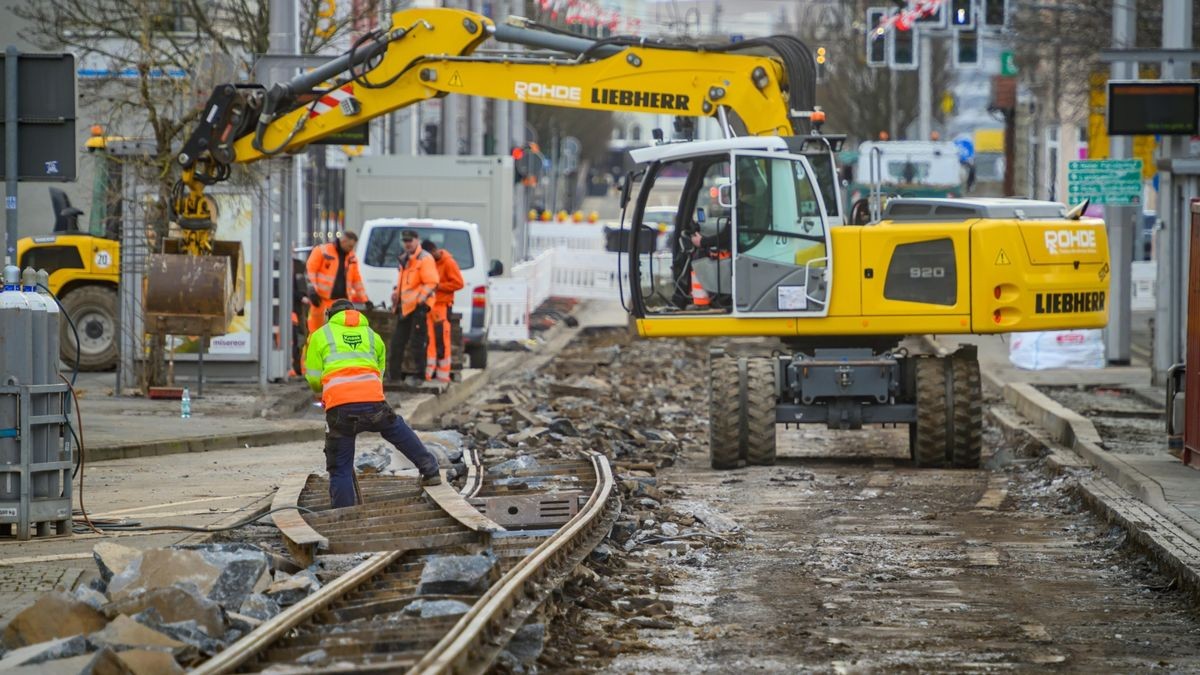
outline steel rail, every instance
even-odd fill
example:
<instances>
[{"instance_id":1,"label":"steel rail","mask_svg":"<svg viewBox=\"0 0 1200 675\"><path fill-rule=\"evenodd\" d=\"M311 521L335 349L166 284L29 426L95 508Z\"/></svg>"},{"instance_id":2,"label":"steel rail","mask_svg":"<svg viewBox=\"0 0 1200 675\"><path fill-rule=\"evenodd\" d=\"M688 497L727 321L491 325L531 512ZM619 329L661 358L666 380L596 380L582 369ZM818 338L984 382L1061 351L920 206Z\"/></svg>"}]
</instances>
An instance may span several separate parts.
<instances>
[{"instance_id":1,"label":"steel rail","mask_svg":"<svg viewBox=\"0 0 1200 675\"><path fill-rule=\"evenodd\" d=\"M606 534L612 519L601 516L616 514L617 498L612 469L603 455L589 452L588 456L597 479L588 501L573 518L505 573L412 668L409 672L481 672L488 667L518 628L555 585L546 581L573 568ZM193 671L205 675L231 672L254 663L255 657L266 652L315 617L329 612L331 605L356 592L403 559L410 548L376 553L301 602L261 625ZM476 518L461 518L462 514L448 514L474 525L475 532L486 537L493 531L490 520L475 511ZM467 504L465 498L444 483L437 502L444 512L448 502ZM360 664L363 669L388 668L387 664ZM479 476L474 490L478 492L483 477ZM477 457L466 458L470 465ZM424 491L432 498L434 490Z\"/></svg>"},{"instance_id":2,"label":"steel rail","mask_svg":"<svg viewBox=\"0 0 1200 675\"><path fill-rule=\"evenodd\" d=\"M515 566L491 587L443 638L408 673L420 674L474 672L483 672L514 630L503 636L501 628L512 623L512 615L522 601L537 594L532 587L565 561L578 547L582 539L602 522L601 516L607 509L615 487L612 470L605 456L592 451L590 458L596 471L597 481L588 501L575 517Z\"/></svg>"},{"instance_id":3,"label":"steel rail","mask_svg":"<svg viewBox=\"0 0 1200 675\"><path fill-rule=\"evenodd\" d=\"M400 558L404 550L377 553L328 584L312 595L286 610L271 620L262 624L225 650L219 653L192 671L193 675L215 675L231 672L251 659L261 651L284 636L330 603L342 597Z\"/></svg>"}]
</instances>

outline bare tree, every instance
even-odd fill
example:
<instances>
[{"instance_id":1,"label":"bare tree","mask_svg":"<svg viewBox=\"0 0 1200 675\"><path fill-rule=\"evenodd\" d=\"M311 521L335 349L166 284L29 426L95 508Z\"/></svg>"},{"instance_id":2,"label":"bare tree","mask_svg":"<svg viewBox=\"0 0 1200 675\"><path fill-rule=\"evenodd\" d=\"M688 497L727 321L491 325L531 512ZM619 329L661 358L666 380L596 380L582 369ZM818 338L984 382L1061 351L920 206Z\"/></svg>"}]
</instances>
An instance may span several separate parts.
<instances>
[{"instance_id":1,"label":"bare tree","mask_svg":"<svg viewBox=\"0 0 1200 675\"><path fill-rule=\"evenodd\" d=\"M151 177L153 198L146 206L147 237L159 247L169 233L172 191L178 177L175 153L197 121L210 91L217 83L235 81L248 71L256 54L266 53L269 42L268 2L264 0L54 0L31 0L14 11L31 25L30 40L43 49L69 51L90 68L101 71L101 76L81 82L79 96L82 107L96 113L111 133L153 141L154 152L144 157L127 158L139 166L129 167L129 173ZM301 0L302 48L313 52L347 36L358 17L327 18L332 0ZM161 341L156 341L148 367L148 381L155 384L163 382ZM379 0L365 0L355 6L365 13L377 13ZM320 31L314 29L323 20Z\"/></svg>"},{"instance_id":2,"label":"bare tree","mask_svg":"<svg viewBox=\"0 0 1200 675\"><path fill-rule=\"evenodd\" d=\"M1061 110L1085 110L1090 74L1098 72L1107 73L1109 67L1098 60L1100 51L1110 48L1112 43L1112 0L1040 0L1036 2L1020 3L1012 17L1010 36L1023 82L1032 89L1039 100L1048 102L1047 108L1053 111L1057 122ZM1137 11L1136 46L1151 47L1161 44L1162 3L1141 1ZM1200 48L1200 13L1193 13L1193 46ZM1144 76L1155 77L1156 67L1147 66Z\"/></svg>"},{"instance_id":3,"label":"bare tree","mask_svg":"<svg viewBox=\"0 0 1200 675\"><path fill-rule=\"evenodd\" d=\"M866 33L865 16L867 5L881 4L876 2L836 0L799 5L793 19L776 26L776 31L799 36L813 51L822 46L826 49L825 81L817 86L817 101L827 115L826 131L847 134L853 141L875 139L880 132L891 129L893 121L900 135L919 115L919 102L913 94L919 88L917 71L896 71L885 68L874 68L866 65ZM932 89L935 99L949 86L951 75L946 48L934 39Z\"/></svg>"}]
</instances>

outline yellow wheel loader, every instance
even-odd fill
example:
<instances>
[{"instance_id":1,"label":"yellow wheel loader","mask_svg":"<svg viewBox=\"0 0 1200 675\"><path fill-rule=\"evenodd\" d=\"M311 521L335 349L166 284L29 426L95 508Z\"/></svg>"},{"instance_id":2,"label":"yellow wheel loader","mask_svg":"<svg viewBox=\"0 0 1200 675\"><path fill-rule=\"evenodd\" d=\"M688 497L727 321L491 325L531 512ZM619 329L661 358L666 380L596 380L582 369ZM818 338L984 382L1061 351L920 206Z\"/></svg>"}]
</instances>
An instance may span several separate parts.
<instances>
[{"instance_id":1,"label":"yellow wheel loader","mask_svg":"<svg viewBox=\"0 0 1200 675\"><path fill-rule=\"evenodd\" d=\"M630 153L641 168L624 182L622 207L634 204L623 266L628 273L626 301L642 337L773 337L782 345L771 357L713 354L709 365L712 466L774 463L776 424L815 423L850 430L869 424L907 424L917 465L973 467L979 463L982 428L979 365L969 348L945 357L908 352L899 346L902 337L933 333L990 333L1104 326L1107 318L1108 251L1103 224L1057 204L1018 200L890 200L882 219L863 226L847 225L834 159L844 138L819 133L823 116L815 105L815 60L805 44L783 35L717 46L622 37L591 41L516 18L499 24L482 15L454 9L410 9L394 13L390 26L360 37L350 52L309 73L272 86L233 84L218 86L206 105L206 115L181 149L178 214L199 229L208 219L204 188L228 177L230 166L297 150L306 144L422 100L456 93L574 108L714 118L725 133L721 140L662 143ZM678 202L669 251L656 252L659 229L642 226L647 204ZM530 47L528 52L475 53L487 39Z\"/></svg>"}]
</instances>

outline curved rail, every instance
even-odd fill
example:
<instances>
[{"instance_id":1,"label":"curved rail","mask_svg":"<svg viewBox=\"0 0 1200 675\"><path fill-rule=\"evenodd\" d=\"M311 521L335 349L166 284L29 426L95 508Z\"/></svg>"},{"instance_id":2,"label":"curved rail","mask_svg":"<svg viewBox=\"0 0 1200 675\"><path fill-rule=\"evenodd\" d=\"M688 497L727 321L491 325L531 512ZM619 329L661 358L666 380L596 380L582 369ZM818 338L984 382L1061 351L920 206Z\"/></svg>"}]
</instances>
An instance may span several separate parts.
<instances>
[{"instance_id":1,"label":"curved rail","mask_svg":"<svg viewBox=\"0 0 1200 675\"><path fill-rule=\"evenodd\" d=\"M411 669L409 673L482 672L507 641L501 634L501 628L523 620L541 601L529 602L531 597L544 596L551 590L548 584L538 584L552 574L565 572L566 563L577 555L587 541L599 541L607 532L607 527L596 537L597 531L605 520L602 516L609 508L615 485L611 468L605 456L591 452L591 460L598 476L590 499L574 518L508 572L464 615L450 632ZM594 544L582 551L584 555L593 548Z\"/></svg>"},{"instance_id":2,"label":"curved rail","mask_svg":"<svg viewBox=\"0 0 1200 675\"><path fill-rule=\"evenodd\" d=\"M553 589L606 535L620 506L612 471L604 455L587 453L596 479L590 497L574 517L548 538L544 533L509 533L470 507L463 495L446 484L423 491L437 506L440 518L453 517L475 542L467 545L461 537L441 544L429 541L432 537L397 537L385 541L410 542L409 546L378 552L304 600L262 625L199 667L195 672L212 674L259 668L272 663L277 667L295 658L300 634L332 636L331 650L350 649L361 637L364 651L351 660L363 659L355 669L395 671L408 666L411 672L482 672L493 661L519 627ZM453 599L474 604L460 617L420 624L419 634L392 635L393 629L377 623L362 625L363 619L379 623L416 598L411 583L428 552L475 550L493 545L502 562L507 558L501 551L521 540L532 546L530 538L545 539L529 554L519 559L510 556L500 567L508 570L480 596L423 596L430 600ZM418 527L407 522L394 524L392 528ZM376 654L370 646L383 644L386 650ZM339 628L343 620L361 622ZM348 525L354 521L341 520L339 524Z\"/></svg>"}]
</instances>

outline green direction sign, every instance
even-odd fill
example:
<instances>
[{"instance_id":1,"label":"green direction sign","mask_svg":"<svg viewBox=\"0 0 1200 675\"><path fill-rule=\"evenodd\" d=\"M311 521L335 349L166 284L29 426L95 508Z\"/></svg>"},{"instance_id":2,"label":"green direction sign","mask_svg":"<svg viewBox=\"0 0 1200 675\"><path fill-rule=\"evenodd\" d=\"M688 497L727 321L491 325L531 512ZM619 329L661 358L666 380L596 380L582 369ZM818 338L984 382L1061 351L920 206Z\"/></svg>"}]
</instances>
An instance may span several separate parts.
<instances>
[{"instance_id":1,"label":"green direction sign","mask_svg":"<svg viewBox=\"0 0 1200 675\"><path fill-rule=\"evenodd\" d=\"M1000 57L1000 62L1001 68L1000 75L1007 77L1012 77L1017 75L1018 71L1015 61L1014 53L1011 51L1002 51Z\"/></svg>"},{"instance_id":2,"label":"green direction sign","mask_svg":"<svg viewBox=\"0 0 1200 675\"><path fill-rule=\"evenodd\" d=\"M1080 160L1068 162L1068 195L1072 201L1081 201L1086 198L1095 204L1128 205L1140 204L1143 190L1141 159L1121 159L1117 160Z\"/></svg>"}]
</instances>

